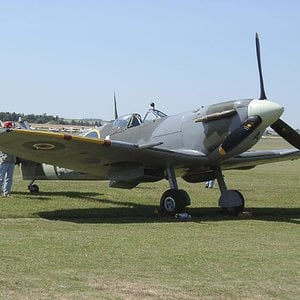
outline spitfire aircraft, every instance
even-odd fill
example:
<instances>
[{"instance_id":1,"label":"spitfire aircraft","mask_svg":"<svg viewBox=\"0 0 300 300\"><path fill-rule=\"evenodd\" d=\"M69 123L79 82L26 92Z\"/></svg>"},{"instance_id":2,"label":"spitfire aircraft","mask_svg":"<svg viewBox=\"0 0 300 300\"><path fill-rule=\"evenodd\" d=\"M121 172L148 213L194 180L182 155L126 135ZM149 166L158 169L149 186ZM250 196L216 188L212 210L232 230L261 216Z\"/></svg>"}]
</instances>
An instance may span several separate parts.
<instances>
[{"instance_id":1,"label":"spitfire aircraft","mask_svg":"<svg viewBox=\"0 0 300 300\"><path fill-rule=\"evenodd\" d=\"M259 39L256 33L256 48L260 86L260 96L256 99L242 99L228 101L207 106L202 106L191 111L169 116L152 106L143 118L137 113L130 114L120 117L116 114L114 122L109 123L100 128L98 132L92 132L85 136L78 136L69 134L33 131L24 129L0 130L0 150L13 154L26 160L58 166L84 173L101 180L109 180L109 187L131 189L143 182L154 182L164 179L168 180L170 188L161 195L160 203L162 211L172 215L183 210L190 202L190 197L186 191L179 189L176 178L181 176L186 182L196 183L216 178L218 183L221 194L218 203L224 212L235 214L242 211L245 203L243 195L239 191L228 189L223 176L223 171L231 169L251 169L257 165L300 158L300 135L280 118L284 110L282 106L268 99L265 94L261 63ZM297 149L258 151L250 150L261 138L265 130L269 126L288 142Z\"/></svg>"}]
</instances>

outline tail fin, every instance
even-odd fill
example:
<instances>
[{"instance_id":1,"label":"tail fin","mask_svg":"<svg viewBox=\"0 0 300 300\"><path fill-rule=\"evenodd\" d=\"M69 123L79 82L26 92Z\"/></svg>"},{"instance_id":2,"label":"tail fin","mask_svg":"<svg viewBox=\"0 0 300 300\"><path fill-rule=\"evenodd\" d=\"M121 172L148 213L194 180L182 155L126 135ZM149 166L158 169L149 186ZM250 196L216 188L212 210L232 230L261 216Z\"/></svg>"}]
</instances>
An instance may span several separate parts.
<instances>
[{"instance_id":1,"label":"tail fin","mask_svg":"<svg viewBox=\"0 0 300 300\"><path fill-rule=\"evenodd\" d=\"M115 91L114 94L114 115L115 119L118 119L117 105L116 100Z\"/></svg>"},{"instance_id":2,"label":"tail fin","mask_svg":"<svg viewBox=\"0 0 300 300\"><path fill-rule=\"evenodd\" d=\"M21 117L20 116L18 122L21 128L26 129L31 129L27 121L23 121Z\"/></svg>"}]
</instances>

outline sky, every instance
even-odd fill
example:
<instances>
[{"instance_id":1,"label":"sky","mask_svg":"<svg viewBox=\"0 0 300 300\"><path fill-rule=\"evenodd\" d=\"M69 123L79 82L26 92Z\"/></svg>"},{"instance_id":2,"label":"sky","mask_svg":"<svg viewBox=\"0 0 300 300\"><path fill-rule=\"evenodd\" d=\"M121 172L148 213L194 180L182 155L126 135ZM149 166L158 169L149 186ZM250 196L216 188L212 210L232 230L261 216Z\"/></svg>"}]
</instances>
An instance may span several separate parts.
<instances>
[{"instance_id":1,"label":"sky","mask_svg":"<svg viewBox=\"0 0 300 300\"><path fill-rule=\"evenodd\" d=\"M113 105L113 96L116 92L119 115L134 112L144 115L151 102L155 102L157 108L168 114L176 114L201 106L234 99L255 98L259 96L259 84L255 48L255 32L259 32L265 89L268 99L276 101L286 108L282 118L294 128L300 128L300 17L300 1L258 0L206 0L108 0L50 0L0 0L0 111L5 111L28 114L47 114L67 118L98 118L109 120L114 118Z\"/></svg>"}]
</instances>

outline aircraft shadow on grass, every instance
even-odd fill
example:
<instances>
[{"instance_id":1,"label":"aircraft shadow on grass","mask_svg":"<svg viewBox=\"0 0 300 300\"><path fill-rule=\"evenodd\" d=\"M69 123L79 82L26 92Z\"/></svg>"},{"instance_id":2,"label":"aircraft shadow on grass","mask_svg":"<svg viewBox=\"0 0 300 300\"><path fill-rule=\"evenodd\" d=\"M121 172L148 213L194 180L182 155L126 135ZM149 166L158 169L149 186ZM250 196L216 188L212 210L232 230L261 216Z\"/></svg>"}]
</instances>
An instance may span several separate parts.
<instances>
[{"instance_id":1,"label":"aircraft shadow on grass","mask_svg":"<svg viewBox=\"0 0 300 300\"><path fill-rule=\"evenodd\" d=\"M132 202L127 202L115 200L107 199L100 199L97 197L105 195L100 193L94 192L85 192L63 191L65 192L59 191L49 192L40 192L37 194L28 194L28 192L14 192L14 194L22 195L27 196L27 198L44 201L52 201L56 197L65 197L70 198L74 200L82 200L90 202L94 202L113 205L121 206L120 210L124 210L123 206L124 207L149 207L149 205L140 205L136 203ZM80 209L76 209L73 211L78 211L76 214L76 218L78 218L80 213ZM99 210L105 210L108 208L99 208ZM101 216L100 212L97 217ZM97 207L92 209L98 209ZM111 218L113 215L111 212ZM89 218L88 215L85 217ZM156 208L156 206L152 206Z\"/></svg>"},{"instance_id":2,"label":"aircraft shadow on grass","mask_svg":"<svg viewBox=\"0 0 300 300\"><path fill-rule=\"evenodd\" d=\"M61 191L41 192L34 194L36 193L31 194L27 192L17 192L17 191L13 194L19 195L23 195L27 197L28 198L30 198L38 200L53 200L53 197L57 197L59 196L71 198L87 199L92 200L92 196L93 197L104 195L103 194L95 192L83 192L65 191Z\"/></svg>"},{"instance_id":3,"label":"aircraft shadow on grass","mask_svg":"<svg viewBox=\"0 0 300 300\"><path fill-rule=\"evenodd\" d=\"M139 204L134 202L105 199L100 199L92 196L100 195L96 193L88 193L60 192L56 194L83 199L89 201L112 205L117 207L67 209L48 211L43 211L38 213L39 217L50 220L57 220L78 223L144 223L159 222L163 223L174 222L178 222L177 218L163 215L158 211L159 207L155 205L147 205ZM245 219L282 222L300 224L300 208L290 208L270 207L258 208L254 207L245 209L253 214L251 217ZM189 222L204 222L233 220L240 221L244 220L235 216L230 216L222 214L218 207L200 207L196 208L187 208L186 211L192 216ZM53 193L43 193L43 195L48 194L53 196Z\"/></svg>"},{"instance_id":4,"label":"aircraft shadow on grass","mask_svg":"<svg viewBox=\"0 0 300 300\"><path fill-rule=\"evenodd\" d=\"M140 204L132 201L126 201L106 199L98 197L104 195L94 192L55 191L53 192L41 192L38 194L29 194L26 192L16 192L14 194L25 195L36 200L45 201L53 200L53 197L61 196L90 202L114 205L117 207L67 209L39 212L38 216L44 219L66 221L77 223L138 223L159 222L163 223L174 222L179 222L174 217L163 215L158 211L159 207L155 205ZM261 207L245 208L254 215L248 219L269 221L284 222L300 224L300 208ZM186 210L192 217L188 222L196 222L221 221L231 220L242 221L240 218L233 216L228 216L221 213L218 207L205 207L191 208L187 207Z\"/></svg>"}]
</instances>

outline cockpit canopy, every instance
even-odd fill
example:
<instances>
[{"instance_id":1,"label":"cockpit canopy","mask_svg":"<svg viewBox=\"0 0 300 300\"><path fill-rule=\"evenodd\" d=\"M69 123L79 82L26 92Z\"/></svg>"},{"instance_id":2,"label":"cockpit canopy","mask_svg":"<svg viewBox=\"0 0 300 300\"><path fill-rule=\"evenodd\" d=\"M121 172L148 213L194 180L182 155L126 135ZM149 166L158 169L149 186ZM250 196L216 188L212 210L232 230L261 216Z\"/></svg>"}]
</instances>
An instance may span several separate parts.
<instances>
[{"instance_id":1,"label":"cockpit canopy","mask_svg":"<svg viewBox=\"0 0 300 300\"><path fill-rule=\"evenodd\" d=\"M132 114L127 114L120 117L113 122L112 129L115 130L120 130L133 127L138 126L142 123L142 120L140 115L136 113Z\"/></svg>"},{"instance_id":2,"label":"cockpit canopy","mask_svg":"<svg viewBox=\"0 0 300 300\"><path fill-rule=\"evenodd\" d=\"M142 124L143 122L148 121L159 119L167 116L166 114L154 108L152 108L148 110L143 119L141 118L140 114L135 113L131 114L127 114L120 117L113 122L112 128L114 131L118 131L138 126Z\"/></svg>"}]
</instances>

